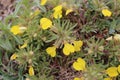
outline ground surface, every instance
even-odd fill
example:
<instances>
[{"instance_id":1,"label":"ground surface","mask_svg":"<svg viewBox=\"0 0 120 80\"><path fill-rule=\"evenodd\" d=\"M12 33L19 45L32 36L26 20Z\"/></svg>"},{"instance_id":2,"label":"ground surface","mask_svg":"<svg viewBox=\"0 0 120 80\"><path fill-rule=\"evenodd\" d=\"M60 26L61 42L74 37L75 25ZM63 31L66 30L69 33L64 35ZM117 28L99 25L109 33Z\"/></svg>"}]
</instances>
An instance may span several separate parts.
<instances>
[{"instance_id":1,"label":"ground surface","mask_svg":"<svg viewBox=\"0 0 120 80\"><path fill-rule=\"evenodd\" d=\"M5 17L13 12L14 8L14 4L15 0L0 0L0 20L3 20L4 18Z\"/></svg>"}]
</instances>

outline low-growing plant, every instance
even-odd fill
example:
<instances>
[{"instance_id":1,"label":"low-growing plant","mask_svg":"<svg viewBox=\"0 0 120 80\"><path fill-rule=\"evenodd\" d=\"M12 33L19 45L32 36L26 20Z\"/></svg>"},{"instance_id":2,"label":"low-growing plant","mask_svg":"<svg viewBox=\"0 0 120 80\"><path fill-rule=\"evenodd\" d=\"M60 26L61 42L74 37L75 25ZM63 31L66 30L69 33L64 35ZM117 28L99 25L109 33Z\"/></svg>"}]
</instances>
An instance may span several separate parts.
<instances>
[{"instance_id":1,"label":"low-growing plant","mask_svg":"<svg viewBox=\"0 0 120 80\"><path fill-rule=\"evenodd\" d=\"M16 0L15 9L13 13L7 16L4 20L0 22L0 78L4 80L119 80L120 78L120 53L119 55L120 49L120 32L119 24L120 10L120 0L63 0Z\"/></svg>"}]
</instances>

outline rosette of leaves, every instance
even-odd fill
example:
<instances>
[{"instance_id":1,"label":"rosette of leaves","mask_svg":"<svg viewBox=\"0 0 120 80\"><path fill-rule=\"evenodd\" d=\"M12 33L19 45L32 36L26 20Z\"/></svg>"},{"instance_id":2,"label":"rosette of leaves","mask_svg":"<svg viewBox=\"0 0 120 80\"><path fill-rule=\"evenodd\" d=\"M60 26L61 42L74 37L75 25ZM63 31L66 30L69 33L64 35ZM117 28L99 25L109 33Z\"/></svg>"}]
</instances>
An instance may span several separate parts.
<instances>
[{"instance_id":1,"label":"rosette of leaves","mask_svg":"<svg viewBox=\"0 0 120 80\"><path fill-rule=\"evenodd\" d=\"M92 65L88 67L86 73L85 71L84 76L85 80L103 80L104 74L103 75L104 67L100 64L92 64Z\"/></svg>"},{"instance_id":2,"label":"rosette of leaves","mask_svg":"<svg viewBox=\"0 0 120 80\"><path fill-rule=\"evenodd\" d=\"M54 25L50 30L49 34L46 40L46 42L53 42L56 47L63 47L61 46L65 43L63 42L71 42L75 40L75 36L73 34L73 30L76 25L76 24L71 23L69 20L61 20L63 21L60 20L56 20L52 23L54 23Z\"/></svg>"},{"instance_id":3,"label":"rosette of leaves","mask_svg":"<svg viewBox=\"0 0 120 80\"><path fill-rule=\"evenodd\" d=\"M88 52L88 55L94 55L92 56L96 57L101 54L103 54L104 46L104 39L100 40L101 39L96 40L95 37L90 38L87 42L86 40L86 42L88 46L89 47L85 48Z\"/></svg>"},{"instance_id":4,"label":"rosette of leaves","mask_svg":"<svg viewBox=\"0 0 120 80\"><path fill-rule=\"evenodd\" d=\"M120 32L120 26L119 28L120 24L120 22L119 24L120 19L115 19L117 20L113 19L110 23L110 21L108 21L109 29L109 34L113 34L117 32Z\"/></svg>"}]
</instances>

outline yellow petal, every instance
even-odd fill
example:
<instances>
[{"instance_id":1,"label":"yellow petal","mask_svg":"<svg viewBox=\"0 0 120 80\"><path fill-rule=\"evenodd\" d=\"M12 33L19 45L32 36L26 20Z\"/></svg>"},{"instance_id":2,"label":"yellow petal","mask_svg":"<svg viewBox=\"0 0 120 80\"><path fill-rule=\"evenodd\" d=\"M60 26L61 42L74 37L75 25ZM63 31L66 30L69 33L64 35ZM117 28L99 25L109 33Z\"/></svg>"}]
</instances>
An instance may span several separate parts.
<instances>
[{"instance_id":1,"label":"yellow petal","mask_svg":"<svg viewBox=\"0 0 120 80\"><path fill-rule=\"evenodd\" d=\"M74 41L74 45L76 45L80 47L83 45L83 41L79 40L80 41Z\"/></svg>"},{"instance_id":2,"label":"yellow petal","mask_svg":"<svg viewBox=\"0 0 120 80\"><path fill-rule=\"evenodd\" d=\"M20 49L22 49L26 47L27 47L27 43L25 42L21 47L20 45Z\"/></svg>"},{"instance_id":3,"label":"yellow petal","mask_svg":"<svg viewBox=\"0 0 120 80\"><path fill-rule=\"evenodd\" d=\"M16 35L21 33L20 26L18 25L14 25L16 26L12 26L10 30L14 35Z\"/></svg>"},{"instance_id":4,"label":"yellow petal","mask_svg":"<svg viewBox=\"0 0 120 80\"><path fill-rule=\"evenodd\" d=\"M109 76L108 78L104 78L104 80L112 80Z\"/></svg>"},{"instance_id":5,"label":"yellow petal","mask_svg":"<svg viewBox=\"0 0 120 80\"><path fill-rule=\"evenodd\" d=\"M18 56L15 52L10 58L10 60L13 60L17 58Z\"/></svg>"},{"instance_id":6,"label":"yellow petal","mask_svg":"<svg viewBox=\"0 0 120 80\"><path fill-rule=\"evenodd\" d=\"M52 9L56 12L57 11L61 11L62 9L62 5L59 5L54 8Z\"/></svg>"},{"instance_id":7,"label":"yellow petal","mask_svg":"<svg viewBox=\"0 0 120 80\"><path fill-rule=\"evenodd\" d=\"M74 41L73 45L74 44L75 51L80 51L81 46L82 48L83 43L84 42L80 40L78 41Z\"/></svg>"},{"instance_id":8,"label":"yellow petal","mask_svg":"<svg viewBox=\"0 0 120 80\"><path fill-rule=\"evenodd\" d=\"M80 78L76 77L75 76L74 80L82 80Z\"/></svg>"},{"instance_id":9,"label":"yellow petal","mask_svg":"<svg viewBox=\"0 0 120 80\"><path fill-rule=\"evenodd\" d=\"M41 20L40 18L40 24L41 28L45 30L46 29L47 29L52 26L52 21L50 19L46 18L42 18Z\"/></svg>"},{"instance_id":10,"label":"yellow petal","mask_svg":"<svg viewBox=\"0 0 120 80\"><path fill-rule=\"evenodd\" d=\"M30 66L29 69L29 75L32 76L34 75L34 70L32 66Z\"/></svg>"},{"instance_id":11,"label":"yellow petal","mask_svg":"<svg viewBox=\"0 0 120 80\"><path fill-rule=\"evenodd\" d=\"M118 69L117 67L119 74L120 72L120 66L119 64Z\"/></svg>"},{"instance_id":12,"label":"yellow petal","mask_svg":"<svg viewBox=\"0 0 120 80\"><path fill-rule=\"evenodd\" d=\"M117 67L111 67L107 69L106 72L110 77L114 77L118 76Z\"/></svg>"},{"instance_id":13,"label":"yellow petal","mask_svg":"<svg viewBox=\"0 0 120 80\"><path fill-rule=\"evenodd\" d=\"M79 62L84 69L85 67L86 63L84 59L80 58L79 59L78 57L77 62Z\"/></svg>"},{"instance_id":14,"label":"yellow petal","mask_svg":"<svg viewBox=\"0 0 120 80\"><path fill-rule=\"evenodd\" d=\"M70 51L66 48L63 48L63 53L66 55L70 55Z\"/></svg>"},{"instance_id":15,"label":"yellow petal","mask_svg":"<svg viewBox=\"0 0 120 80\"><path fill-rule=\"evenodd\" d=\"M78 58L76 62L73 63L73 67L74 69L79 71L80 70L85 70L85 67L86 63L84 59L80 58Z\"/></svg>"},{"instance_id":16,"label":"yellow petal","mask_svg":"<svg viewBox=\"0 0 120 80\"><path fill-rule=\"evenodd\" d=\"M63 52L65 55L69 55L69 54L74 52L75 51L74 46L68 43L67 43L64 45Z\"/></svg>"},{"instance_id":17,"label":"yellow petal","mask_svg":"<svg viewBox=\"0 0 120 80\"><path fill-rule=\"evenodd\" d=\"M112 14L112 12L107 9L103 9L102 12L103 15L106 16L110 17Z\"/></svg>"},{"instance_id":18,"label":"yellow petal","mask_svg":"<svg viewBox=\"0 0 120 80\"><path fill-rule=\"evenodd\" d=\"M84 80L84 77L80 77L82 78L75 77L74 80Z\"/></svg>"},{"instance_id":19,"label":"yellow petal","mask_svg":"<svg viewBox=\"0 0 120 80\"><path fill-rule=\"evenodd\" d=\"M62 18L62 5L59 5L54 8L52 9L54 10L53 17L57 19L58 18Z\"/></svg>"},{"instance_id":20,"label":"yellow petal","mask_svg":"<svg viewBox=\"0 0 120 80\"><path fill-rule=\"evenodd\" d=\"M40 5L45 5L47 1L48 0L41 0L40 3Z\"/></svg>"},{"instance_id":21,"label":"yellow petal","mask_svg":"<svg viewBox=\"0 0 120 80\"><path fill-rule=\"evenodd\" d=\"M85 67L86 63L84 59L80 58L78 58L77 61L76 60L73 64L73 68L76 70L80 71L81 70L85 70Z\"/></svg>"},{"instance_id":22,"label":"yellow petal","mask_svg":"<svg viewBox=\"0 0 120 80\"><path fill-rule=\"evenodd\" d=\"M67 15L72 12L74 11L72 9L68 9L66 12L66 16Z\"/></svg>"},{"instance_id":23,"label":"yellow petal","mask_svg":"<svg viewBox=\"0 0 120 80\"><path fill-rule=\"evenodd\" d=\"M81 67L81 64L77 62L74 62L73 64L73 68L78 71L83 70L83 67Z\"/></svg>"},{"instance_id":24,"label":"yellow petal","mask_svg":"<svg viewBox=\"0 0 120 80\"><path fill-rule=\"evenodd\" d=\"M57 19L60 18L62 18L62 11L60 10L61 11L56 11L53 13L53 17Z\"/></svg>"},{"instance_id":25,"label":"yellow petal","mask_svg":"<svg viewBox=\"0 0 120 80\"><path fill-rule=\"evenodd\" d=\"M55 57L56 55L56 47L54 46L52 47L48 47L46 50L46 51L51 57Z\"/></svg>"}]
</instances>

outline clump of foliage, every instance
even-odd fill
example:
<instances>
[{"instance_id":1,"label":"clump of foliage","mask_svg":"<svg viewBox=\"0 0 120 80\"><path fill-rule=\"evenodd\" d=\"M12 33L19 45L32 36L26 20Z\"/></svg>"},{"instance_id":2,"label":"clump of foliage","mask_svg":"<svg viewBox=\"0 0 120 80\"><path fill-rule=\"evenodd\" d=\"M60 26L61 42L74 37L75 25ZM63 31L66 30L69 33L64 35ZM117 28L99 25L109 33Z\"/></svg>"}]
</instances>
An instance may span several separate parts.
<instances>
[{"instance_id":1,"label":"clump of foliage","mask_svg":"<svg viewBox=\"0 0 120 80\"><path fill-rule=\"evenodd\" d=\"M16 3L14 12L6 17L3 21L0 22L0 75L1 79L6 80L119 80L120 78L120 44L120 22L119 24L120 18L120 0L63 0L16 0Z\"/></svg>"}]
</instances>

